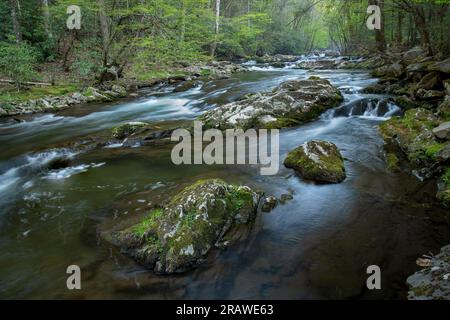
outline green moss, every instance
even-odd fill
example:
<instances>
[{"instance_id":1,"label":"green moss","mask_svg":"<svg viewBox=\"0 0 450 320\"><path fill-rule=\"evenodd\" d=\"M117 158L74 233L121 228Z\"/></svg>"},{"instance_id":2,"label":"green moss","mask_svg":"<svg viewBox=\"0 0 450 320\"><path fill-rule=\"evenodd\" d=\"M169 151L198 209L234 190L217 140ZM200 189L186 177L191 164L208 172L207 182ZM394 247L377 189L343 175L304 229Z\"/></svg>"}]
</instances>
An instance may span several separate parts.
<instances>
[{"instance_id":1,"label":"green moss","mask_svg":"<svg viewBox=\"0 0 450 320\"><path fill-rule=\"evenodd\" d=\"M87 97L92 96L93 96L94 93L92 87L88 87L90 88L85 89L83 93L83 95Z\"/></svg>"},{"instance_id":2,"label":"green moss","mask_svg":"<svg viewBox=\"0 0 450 320\"><path fill-rule=\"evenodd\" d=\"M157 225L157 219L163 214L163 210L161 209L155 209L150 212L141 222L134 226L133 225L132 233L140 237L144 236L150 229L156 229Z\"/></svg>"},{"instance_id":3,"label":"green moss","mask_svg":"<svg viewBox=\"0 0 450 320\"><path fill-rule=\"evenodd\" d=\"M322 142L316 141L315 143L324 149L325 149L327 154L318 154L319 159L315 160L311 158L305 153L304 146L301 146L289 152L283 164L288 168L292 168L299 172L305 179L314 180L322 182L330 182L335 183L343 181L345 178L345 168L343 160L339 152L335 147L331 148L326 142Z\"/></svg>"},{"instance_id":4,"label":"green moss","mask_svg":"<svg viewBox=\"0 0 450 320\"><path fill-rule=\"evenodd\" d=\"M0 103L15 102L22 102L30 100L35 100L43 98L47 96L61 96L65 95L70 94L78 90L78 86L74 84L69 84L65 85L60 85L40 87L33 87L26 90L22 90L18 92L15 90L9 90L0 92Z\"/></svg>"},{"instance_id":5,"label":"green moss","mask_svg":"<svg viewBox=\"0 0 450 320\"><path fill-rule=\"evenodd\" d=\"M209 69L203 69L200 71L200 75L203 76L208 76L212 74L212 71Z\"/></svg>"},{"instance_id":6,"label":"green moss","mask_svg":"<svg viewBox=\"0 0 450 320\"><path fill-rule=\"evenodd\" d=\"M241 209L246 206L254 204L253 203L253 196L251 192L242 188L235 187L235 189L231 192L229 194L226 199L227 206L227 210L228 208L230 214L235 214Z\"/></svg>"},{"instance_id":7,"label":"green moss","mask_svg":"<svg viewBox=\"0 0 450 320\"><path fill-rule=\"evenodd\" d=\"M387 161L388 169L392 171L395 171L399 169L399 160L397 156L393 153L388 153L386 159L387 157Z\"/></svg>"},{"instance_id":8,"label":"green moss","mask_svg":"<svg viewBox=\"0 0 450 320\"><path fill-rule=\"evenodd\" d=\"M398 145L405 153L408 159L413 163L418 163L427 162L431 159L432 160L436 153L439 152L442 147L435 139L431 131L438 123L438 122L431 112L425 109L411 109L406 112L404 118L394 117L380 125L380 132L388 144Z\"/></svg>"},{"instance_id":9,"label":"green moss","mask_svg":"<svg viewBox=\"0 0 450 320\"><path fill-rule=\"evenodd\" d=\"M426 154L429 158L434 159L437 153L439 153L445 146L445 144L443 143L435 143L430 145L429 145L426 150Z\"/></svg>"},{"instance_id":10,"label":"green moss","mask_svg":"<svg viewBox=\"0 0 450 320\"><path fill-rule=\"evenodd\" d=\"M112 129L112 136L117 139L123 139L135 133L146 125L145 123L126 123Z\"/></svg>"}]
</instances>

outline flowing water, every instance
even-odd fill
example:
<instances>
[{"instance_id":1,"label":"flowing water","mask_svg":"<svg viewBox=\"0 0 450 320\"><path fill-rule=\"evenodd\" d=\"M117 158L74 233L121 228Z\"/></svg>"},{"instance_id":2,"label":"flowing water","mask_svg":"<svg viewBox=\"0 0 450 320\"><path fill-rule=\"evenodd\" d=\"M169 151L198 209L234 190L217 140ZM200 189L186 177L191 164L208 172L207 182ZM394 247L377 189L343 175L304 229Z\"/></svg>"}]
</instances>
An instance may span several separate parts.
<instances>
[{"instance_id":1,"label":"flowing water","mask_svg":"<svg viewBox=\"0 0 450 320\"><path fill-rule=\"evenodd\" d=\"M182 93L173 93L171 87L162 87L140 92L140 97L109 104L75 107L56 114L25 116L21 120L3 119L0 123L0 298L44 298L229 299L389 298L404 299L406 295L405 278L417 270L415 259L424 253L435 252L450 241L448 213L434 204L435 183L422 183L412 176L404 173L393 174L387 171L383 153L383 142L377 131L378 124L401 111L392 103L379 101L385 97L360 93L361 89L376 81L365 72L340 70L309 72L288 67L281 69L253 65L250 72L237 74L226 80L211 81ZM82 154L60 145L132 120L160 123L166 120L192 120L206 110L238 98L246 93L268 90L287 80L304 78L315 75L327 78L344 93L345 101L341 107L328 111L318 120L296 128L282 130L280 137L281 162L291 149L310 139L325 139L338 145L345 159L348 178L340 185L321 185L305 182L283 166L277 176L260 176L258 168L247 166L175 166L170 162L170 146L150 146L130 148L106 148ZM191 272L174 276L159 276L137 265L98 236L105 226L112 225L124 218L138 219L150 202L156 202L167 193L195 180L207 177L218 177L234 183L244 183L274 195L293 193L294 199L286 204L277 206L271 213L260 213L247 239L236 243L225 251L214 250L203 265ZM69 291L66 287L66 267L75 264L82 268L82 291ZM382 290L370 291L366 289L366 267L379 264L382 271ZM48 164L62 155L71 160L71 166L48 171Z\"/></svg>"}]
</instances>

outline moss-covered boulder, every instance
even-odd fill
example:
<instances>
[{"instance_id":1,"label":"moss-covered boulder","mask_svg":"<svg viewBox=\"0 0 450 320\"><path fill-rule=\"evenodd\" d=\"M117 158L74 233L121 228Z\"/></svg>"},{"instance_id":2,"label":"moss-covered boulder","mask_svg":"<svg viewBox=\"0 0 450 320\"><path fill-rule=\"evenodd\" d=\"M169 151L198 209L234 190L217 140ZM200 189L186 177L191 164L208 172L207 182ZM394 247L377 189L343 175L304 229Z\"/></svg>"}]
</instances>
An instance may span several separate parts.
<instances>
[{"instance_id":1,"label":"moss-covered boulder","mask_svg":"<svg viewBox=\"0 0 450 320\"><path fill-rule=\"evenodd\" d=\"M374 70L372 74L377 77L389 77L398 78L402 76L404 72L404 68L399 62L381 67L378 68Z\"/></svg>"},{"instance_id":2,"label":"moss-covered boulder","mask_svg":"<svg viewBox=\"0 0 450 320\"><path fill-rule=\"evenodd\" d=\"M323 183L339 183L346 179L346 175L343 157L336 146L332 143L325 141L309 141L290 152L284 162L284 165L295 170L305 179Z\"/></svg>"},{"instance_id":3,"label":"moss-covered boulder","mask_svg":"<svg viewBox=\"0 0 450 320\"><path fill-rule=\"evenodd\" d=\"M409 287L408 298L410 300L450 300L450 244L441 249L441 251L438 255L431 257L419 258L418 261L420 266L427 266L422 270L417 272L407 279L407 283Z\"/></svg>"},{"instance_id":4,"label":"moss-covered boulder","mask_svg":"<svg viewBox=\"0 0 450 320\"><path fill-rule=\"evenodd\" d=\"M186 188L172 198L166 207L152 210L143 218L141 222L124 230L113 234L112 241L135 260L158 273L167 274L183 272L201 263L209 252L215 245L220 246L227 243L225 239L233 229L250 223L254 219L260 198L259 194L248 187L231 185L221 180L202 180Z\"/></svg>"},{"instance_id":5,"label":"moss-covered boulder","mask_svg":"<svg viewBox=\"0 0 450 320\"><path fill-rule=\"evenodd\" d=\"M327 109L337 106L344 99L338 89L331 85L328 80L317 77L310 77L309 79L303 80L294 80L285 82L270 92L260 93L247 95L238 101L230 103L208 111L198 119L203 122L207 128L216 128L220 129L237 128L241 128L245 129L252 128L279 128L295 126L305 122L310 121L316 118Z\"/></svg>"},{"instance_id":6,"label":"moss-covered boulder","mask_svg":"<svg viewBox=\"0 0 450 320\"><path fill-rule=\"evenodd\" d=\"M129 122L131 123L126 123L116 127L112 129L112 136L117 139L124 139L130 136L146 126L148 126L148 124L143 122Z\"/></svg>"},{"instance_id":7,"label":"moss-covered boulder","mask_svg":"<svg viewBox=\"0 0 450 320\"><path fill-rule=\"evenodd\" d=\"M407 157L409 161L417 165L422 165L427 163L443 148L443 144L436 140L432 131L439 123L431 111L421 108L407 110L404 117L394 117L380 125L380 131L383 137L388 144L390 149L400 149Z\"/></svg>"},{"instance_id":8,"label":"moss-covered boulder","mask_svg":"<svg viewBox=\"0 0 450 320\"><path fill-rule=\"evenodd\" d=\"M439 191L436 197L445 205L450 205L450 173L449 169L450 147L450 142L440 139L436 134L436 128L440 124L443 129L442 119L436 117L431 111L421 108L407 110L404 117L394 117L380 125L380 131L386 143L385 147L391 160L395 158L398 161L388 161L388 165L393 162L396 162L396 166L400 166L400 159L406 160L407 165L417 173L423 171L422 178L434 178L438 180L438 185Z\"/></svg>"}]
</instances>

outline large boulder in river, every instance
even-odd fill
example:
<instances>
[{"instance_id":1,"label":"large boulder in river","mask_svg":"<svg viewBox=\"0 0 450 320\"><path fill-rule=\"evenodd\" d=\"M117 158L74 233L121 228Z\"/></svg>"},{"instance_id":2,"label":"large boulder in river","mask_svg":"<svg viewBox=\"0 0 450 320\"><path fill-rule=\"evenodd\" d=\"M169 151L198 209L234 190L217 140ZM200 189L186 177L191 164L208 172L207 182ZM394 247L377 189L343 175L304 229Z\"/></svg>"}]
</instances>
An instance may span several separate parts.
<instances>
[{"instance_id":1,"label":"large boulder in river","mask_svg":"<svg viewBox=\"0 0 450 320\"><path fill-rule=\"evenodd\" d=\"M324 111L339 104L343 99L341 93L328 80L317 77L310 77L309 79L288 81L278 86L270 92L251 94L238 101L230 103L208 111L199 118L204 122L207 128L217 128L221 129L236 128L241 128L245 129L252 128L281 128L294 126L315 119Z\"/></svg>"},{"instance_id":2,"label":"large boulder in river","mask_svg":"<svg viewBox=\"0 0 450 320\"><path fill-rule=\"evenodd\" d=\"M440 254L432 257L426 257L417 259L417 264L426 268L415 273L406 280L409 287L408 298L410 300L450 300L450 244L441 249Z\"/></svg>"},{"instance_id":3,"label":"large boulder in river","mask_svg":"<svg viewBox=\"0 0 450 320\"><path fill-rule=\"evenodd\" d=\"M332 143L325 141L309 141L290 152L284 162L284 165L295 170L305 179L323 183L339 183L346 179L346 175L343 157L336 146Z\"/></svg>"},{"instance_id":4,"label":"large boulder in river","mask_svg":"<svg viewBox=\"0 0 450 320\"><path fill-rule=\"evenodd\" d=\"M133 258L138 262L158 273L169 274L185 271L202 262L210 250L215 246L222 246L227 244L226 240L233 229L250 223L254 219L260 199L260 194L245 186L230 185L221 180L201 180L183 190L172 198L166 207L152 210L144 217L141 222L126 229L112 234L109 240L120 247L125 253Z\"/></svg>"}]
</instances>

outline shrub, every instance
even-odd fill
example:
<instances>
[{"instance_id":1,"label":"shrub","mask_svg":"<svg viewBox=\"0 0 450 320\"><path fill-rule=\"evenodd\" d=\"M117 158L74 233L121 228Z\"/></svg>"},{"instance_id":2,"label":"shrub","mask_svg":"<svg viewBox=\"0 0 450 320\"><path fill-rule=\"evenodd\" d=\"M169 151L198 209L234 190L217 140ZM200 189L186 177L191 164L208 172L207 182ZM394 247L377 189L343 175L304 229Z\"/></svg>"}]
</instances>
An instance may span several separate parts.
<instances>
[{"instance_id":1,"label":"shrub","mask_svg":"<svg viewBox=\"0 0 450 320\"><path fill-rule=\"evenodd\" d=\"M24 43L16 44L1 42L0 45L0 71L13 80L18 90L21 88L21 83L31 80L36 76L35 64L38 59L38 52L32 47Z\"/></svg>"}]
</instances>

